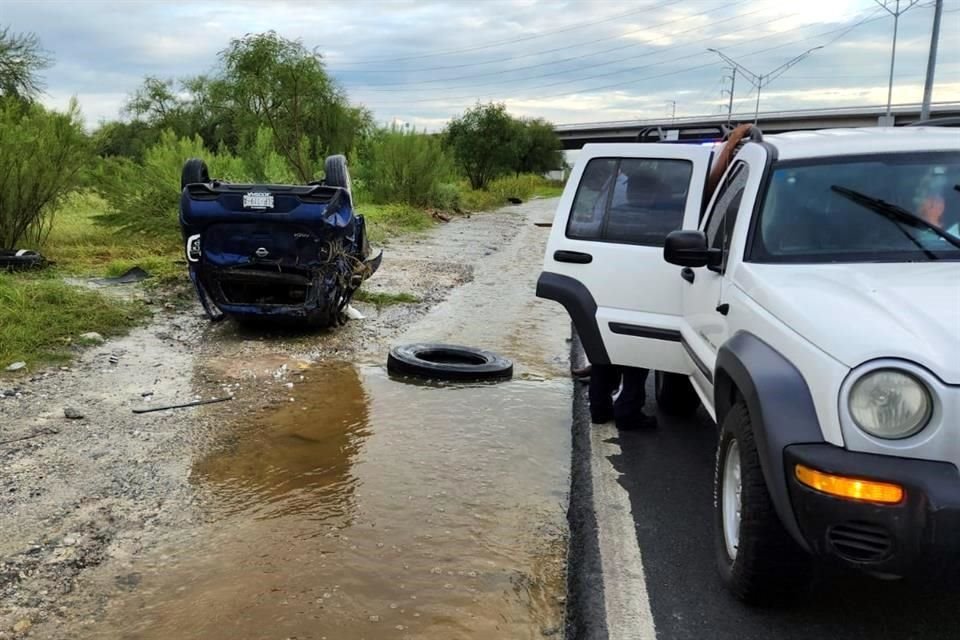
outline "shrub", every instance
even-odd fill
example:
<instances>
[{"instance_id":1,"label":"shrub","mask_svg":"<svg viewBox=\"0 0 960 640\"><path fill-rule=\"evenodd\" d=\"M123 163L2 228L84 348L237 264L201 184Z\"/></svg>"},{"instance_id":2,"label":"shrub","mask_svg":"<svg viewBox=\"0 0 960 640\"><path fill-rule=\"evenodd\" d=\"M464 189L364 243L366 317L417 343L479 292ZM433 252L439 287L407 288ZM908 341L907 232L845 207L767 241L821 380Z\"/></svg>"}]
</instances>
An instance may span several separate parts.
<instances>
[{"instance_id":1,"label":"shrub","mask_svg":"<svg viewBox=\"0 0 960 640\"><path fill-rule=\"evenodd\" d=\"M378 132L370 143L361 173L364 189L375 203L397 202L420 206L432 205L443 181L449 179L452 173L452 166L437 136L406 130L395 126Z\"/></svg>"},{"instance_id":2,"label":"shrub","mask_svg":"<svg viewBox=\"0 0 960 640\"><path fill-rule=\"evenodd\" d=\"M273 133L270 129L260 126L255 133L241 151L242 160L246 167L246 171L252 181L263 183L272 184L290 184L299 182L297 175L291 168L285 157L277 152Z\"/></svg>"},{"instance_id":3,"label":"shrub","mask_svg":"<svg viewBox=\"0 0 960 640\"><path fill-rule=\"evenodd\" d=\"M474 108L468 109L462 116L451 120L446 129L446 143L452 151L458 165L474 189L484 189L491 180L513 170L516 164L518 131L517 122L508 114L504 105L491 103L486 105L477 104Z\"/></svg>"},{"instance_id":4,"label":"shrub","mask_svg":"<svg viewBox=\"0 0 960 640\"><path fill-rule=\"evenodd\" d=\"M212 177L239 181L248 180L242 160L223 152L213 154L205 148L199 136L180 138L168 131L162 134L158 143L146 151L143 162L138 163L126 158L109 158L103 161L99 171L96 189L108 204L110 211L98 217L101 222L125 231L144 234L154 237L175 236L179 234L177 218L180 195L180 181L183 164L187 158L200 157L207 161Z\"/></svg>"},{"instance_id":5,"label":"shrub","mask_svg":"<svg viewBox=\"0 0 960 640\"><path fill-rule=\"evenodd\" d=\"M82 181L81 171L90 157L90 145L82 127L79 109L74 99L65 113L49 111L36 104L28 104L16 99L0 99L0 248L14 248L23 240L39 245L50 228L54 210L63 198L78 187Z\"/></svg>"}]
</instances>

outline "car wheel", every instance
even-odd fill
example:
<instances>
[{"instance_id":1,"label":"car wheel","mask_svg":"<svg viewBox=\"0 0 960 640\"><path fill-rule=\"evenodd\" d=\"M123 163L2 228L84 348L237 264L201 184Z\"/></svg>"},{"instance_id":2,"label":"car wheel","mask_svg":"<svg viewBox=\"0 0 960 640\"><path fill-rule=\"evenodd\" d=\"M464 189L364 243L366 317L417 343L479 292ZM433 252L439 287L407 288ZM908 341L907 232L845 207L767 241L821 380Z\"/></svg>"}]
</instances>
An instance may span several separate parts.
<instances>
[{"instance_id":1,"label":"car wheel","mask_svg":"<svg viewBox=\"0 0 960 640\"><path fill-rule=\"evenodd\" d=\"M184 164L181 176L181 191L189 184L202 183L207 183L211 182L207 165L202 159L196 158L190 158Z\"/></svg>"},{"instance_id":2,"label":"car wheel","mask_svg":"<svg viewBox=\"0 0 960 640\"><path fill-rule=\"evenodd\" d=\"M331 155L326 158L324 166L325 173L325 177L324 181L326 185L336 187L341 187L350 192L351 188L351 181L347 165L346 159L344 155Z\"/></svg>"},{"instance_id":3,"label":"car wheel","mask_svg":"<svg viewBox=\"0 0 960 640\"><path fill-rule=\"evenodd\" d=\"M741 401L731 408L723 422L717 450L714 484L714 501L715 549L721 578L733 594L742 601L752 604L766 604L783 600L787 595L794 595L808 584L812 560L795 542L783 526L775 510L763 475L747 408Z\"/></svg>"},{"instance_id":4,"label":"car wheel","mask_svg":"<svg viewBox=\"0 0 960 640\"><path fill-rule=\"evenodd\" d=\"M388 358L388 370L391 374L403 376L412 376L436 380L477 381L510 379L514 370L512 362L494 353L468 347L442 344L413 344L395 347L390 352Z\"/></svg>"},{"instance_id":5,"label":"car wheel","mask_svg":"<svg viewBox=\"0 0 960 640\"><path fill-rule=\"evenodd\" d=\"M681 417L689 417L695 414L700 405L700 400L687 376L680 374L655 371L655 394L658 410L666 415Z\"/></svg>"}]
</instances>

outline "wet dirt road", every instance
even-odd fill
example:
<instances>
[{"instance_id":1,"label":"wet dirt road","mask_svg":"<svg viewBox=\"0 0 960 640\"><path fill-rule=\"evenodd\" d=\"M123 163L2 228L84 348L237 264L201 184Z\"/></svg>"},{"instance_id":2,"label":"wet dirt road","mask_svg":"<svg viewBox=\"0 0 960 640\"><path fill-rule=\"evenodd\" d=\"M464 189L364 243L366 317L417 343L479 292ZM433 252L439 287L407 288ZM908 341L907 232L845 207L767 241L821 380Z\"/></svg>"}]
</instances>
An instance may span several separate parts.
<instances>
[{"instance_id":1,"label":"wet dirt road","mask_svg":"<svg viewBox=\"0 0 960 640\"><path fill-rule=\"evenodd\" d=\"M149 479L116 463L107 486L96 487L101 521L95 531L78 524L75 504L51 489L39 499L51 503L28 516L29 498L5 506L25 530L16 535L5 526L0 542L4 558L39 557L20 577L0 584L0 621L30 621L20 632L37 638L536 638L560 634L563 623L570 423L566 317L552 305L532 297L547 232L531 223L551 218L555 201L539 201L443 226L427 236L388 248L380 285L414 292L426 301L410 310L361 308L370 317L329 335L262 338L224 327L208 329L181 318L186 348L175 349L182 370L168 385L201 396L228 391L238 395L234 402L176 414L150 414L137 427L154 435L144 446L117 444L153 472ZM497 385L418 385L390 379L382 366L387 345L421 340L458 342L492 349L516 360L515 380ZM103 391L91 414L108 425L133 421L127 416L136 380L122 401ZM69 442L59 438L14 454L23 470L52 458ZM84 384L104 384L104 380L73 381L68 372L60 381L77 394L94 395ZM76 494L83 494L84 473L98 474L74 459ZM119 475L129 485L143 480L137 491L110 495ZM69 572L52 569L64 555L72 559ZM63 590L51 598L51 583Z\"/></svg>"}]
</instances>

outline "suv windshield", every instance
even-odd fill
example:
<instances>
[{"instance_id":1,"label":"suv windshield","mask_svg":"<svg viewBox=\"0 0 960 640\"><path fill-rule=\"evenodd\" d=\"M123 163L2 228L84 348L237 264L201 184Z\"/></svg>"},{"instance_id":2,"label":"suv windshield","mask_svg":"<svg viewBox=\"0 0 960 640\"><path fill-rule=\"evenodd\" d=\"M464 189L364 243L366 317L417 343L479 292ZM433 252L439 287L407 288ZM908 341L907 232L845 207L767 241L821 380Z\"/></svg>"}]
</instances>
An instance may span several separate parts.
<instances>
[{"instance_id":1,"label":"suv windshield","mask_svg":"<svg viewBox=\"0 0 960 640\"><path fill-rule=\"evenodd\" d=\"M928 154L893 154L845 159L823 158L812 161L783 163L775 169L759 216L748 260L755 262L786 262L801 263L960 260L960 152Z\"/></svg>"}]
</instances>

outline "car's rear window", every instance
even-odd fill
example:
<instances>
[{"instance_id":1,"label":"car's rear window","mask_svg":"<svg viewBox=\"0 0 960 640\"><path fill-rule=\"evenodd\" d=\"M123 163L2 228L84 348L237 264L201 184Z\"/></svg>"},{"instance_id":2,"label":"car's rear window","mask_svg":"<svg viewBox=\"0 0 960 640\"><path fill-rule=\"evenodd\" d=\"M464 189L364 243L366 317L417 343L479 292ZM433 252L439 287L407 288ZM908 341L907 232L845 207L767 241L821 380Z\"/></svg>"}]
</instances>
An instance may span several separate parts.
<instances>
[{"instance_id":1,"label":"car's rear window","mask_svg":"<svg viewBox=\"0 0 960 640\"><path fill-rule=\"evenodd\" d=\"M686 160L627 158L596 158L589 161L584 171L576 194L566 230L567 237L578 239L653 246L662 246L666 235L681 227L693 168L692 163Z\"/></svg>"}]
</instances>

